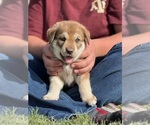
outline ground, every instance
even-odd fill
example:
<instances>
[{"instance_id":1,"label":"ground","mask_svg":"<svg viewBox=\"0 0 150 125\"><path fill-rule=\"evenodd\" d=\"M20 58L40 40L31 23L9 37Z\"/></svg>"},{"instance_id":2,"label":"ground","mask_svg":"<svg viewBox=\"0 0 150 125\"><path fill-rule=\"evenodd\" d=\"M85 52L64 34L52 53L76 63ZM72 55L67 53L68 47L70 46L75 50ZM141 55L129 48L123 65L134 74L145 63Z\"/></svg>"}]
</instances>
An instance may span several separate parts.
<instances>
[{"instance_id":1,"label":"ground","mask_svg":"<svg viewBox=\"0 0 150 125\"><path fill-rule=\"evenodd\" d=\"M5 109L5 114L1 115L0 116L0 125L96 125L98 124L94 124L91 120L86 114L82 115L80 115L76 118L74 118L70 120L58 120L60 121L51 120L45 116L37 114L37 111L33 111L33 113L28 117L29 116L20 115L16 115L15 110L15 109L12 111ZM131 123L128 125L150 125L147 121L143 122L137 122ZM122 123L115 122L110 124L108 125L122 125ZM148 109L150 109L150 105L148 105L144 106ZM100 125L105 125L105 123L104 123Z\"/></svg>"}]
</instances>

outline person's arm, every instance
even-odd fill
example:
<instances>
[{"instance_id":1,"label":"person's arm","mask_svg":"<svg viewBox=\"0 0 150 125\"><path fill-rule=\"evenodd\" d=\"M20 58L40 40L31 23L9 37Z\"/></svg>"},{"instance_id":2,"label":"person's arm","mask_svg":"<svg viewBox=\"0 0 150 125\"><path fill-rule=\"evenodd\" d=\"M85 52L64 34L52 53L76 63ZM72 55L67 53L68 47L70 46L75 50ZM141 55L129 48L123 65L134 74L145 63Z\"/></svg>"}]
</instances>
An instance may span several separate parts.
<instances>
[{"instance_id":1,"label":"person's arm","mask_svg":"<svg viewBox=\"0 0 150 125\"><path fill-rule=\"evenodd\" d=\"M149 10L149 5L144 3L147 3L147 0L138 1L134 0L130 0L132 1L128 1L128 3L126 3L126 6L124 10L126 14L122 16L126 17L125 18L125 21L127 21L128 27L134 27L133 29L129 29L138 32L136 35L129 36L125 37L123 37L122 42L122 54L124 55L128 53L131 50L137 46L144 43L150 42L150 20L148 16L146 16L150 14L148 10Z\"/></svg>"},{"instance_id":2,"label":"person's arm","mask_svg":"<svg viewBox=\"0 0 150 125\"><path fill-rule=\"evenodd\" d=\"M114 27L116 34L113 35L108 37L96 39L90 40L94 43L95 49L95 53L96 57L103 56L105 56L112 47L116 44L121 42L122 40L122 31L121 33L122 29L121 25L114 25Z\"/></svg>"},{"instance_id":3,"label":"person's arm","mask_svg":"<svg viewBox=\"0 0 150 125\"><path fill-rule=\"evenodd\" d=\"M150 25L146 25L142 24L144 25L139 24L141 25L136 25L137 30L138 28L139 34L132 36L127 37L123 37L122 42L123 46L122 44L123 47L122 48L122 55L125 55L126 54L131 50L138 45L145 43L150 42L150 36L149 38L150 34Z\"/></svg>"},{"instance_id":4,"label":"person's arm","mask_svg":"<svg viewBox=\"0 0 150 125\"><path fill-rule=\"evenodd\" d=\"M97 57L106 55L109 51L115 44L120 43L122 39L121 26L122 25L114 25L114 28L116 32L116 34L114 34L114 35L103 38L95 39L90 41L90 44L86 46L86 48L82 54L81 54L80 58L84 60L82 61L73 63L72 66L73 69L74 67L74 72L78 74L79 75L84 74L82 73L89 72L93 67L95 62L95 58Z\"/></svg>"},{"instance_id":5,"label":"person's arm","mask_svg":"<svg viewBox=\"0 0 150 125\"><path fill-rule=\"evenodd\" d=\"M0 53L3 53L15 59L22 60L26 63L27 66L27 60L28 46L28 42L26 41L12 36L0 35Z\"/></svg>"},{"instance_id":6,"label":"person's arm","mask_svg":"<svg viewBox=\"0 0 150 125\"><path fill-rule=\"evenodd\" d=\"M29 43L29 52L36 57L42 60L43 50L44 46L48 43L46 41L42 40L42 39L32 35L29 35L28 39Z\"/></svg>"},{"instance_id":7,"label":"person's arm","mask_svg":"<svg viewBox=\"0 0 150 125\"><path fill-rule=\"evenodd\" d=\"M26 13L22 10L27 7L26 1L7 1L3 0L1 5L0 6L0 43L0 53L4 53L4 54L8 55L8 56L18 60L23 60L26 64L27 66L28 58L27 60L28 47L28 43L25 39L24 41L26 34L25 35L26 30L25 25L26 27L26 21L24 20L26 15L25 15Z\"/></svg>"}]
</instances>

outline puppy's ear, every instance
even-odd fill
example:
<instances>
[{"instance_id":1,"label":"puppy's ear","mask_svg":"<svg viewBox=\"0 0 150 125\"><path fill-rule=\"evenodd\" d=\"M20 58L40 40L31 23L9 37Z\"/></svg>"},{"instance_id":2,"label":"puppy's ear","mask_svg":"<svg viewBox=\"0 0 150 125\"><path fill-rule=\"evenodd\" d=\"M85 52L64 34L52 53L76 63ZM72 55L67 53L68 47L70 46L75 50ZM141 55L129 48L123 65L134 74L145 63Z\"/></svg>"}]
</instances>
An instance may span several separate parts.
<instances>
[{"instance_id":1,"label":"puppy's ear","mask_svg":"<svg viewBox=\"0 0 150 125\"><path fill-rule=\"evenodd\" d=\"M89 44L90 38L90 33L85 27L84 32L84 40L86 44Z\"/></svg>"},{"instance_id":2,"label":"puppy's ear","mask_svg":"<svg viewBox=\"0 0 150 125\"><path fill-rule=\"evenodd\" d=\"M81 27L83 31L84 35L84 40L86 44L89 44L90 38L90 33L86 28L86 26L85 28L82 24Z\"/></svg>"},{"instance_id":3,"label":"puppy's ear","mask_svg":"<svg viewBox=\"0 0 150 125\"><path fill-rule=\"evenodd\" d=\"M48 42L51 43L54 39L57 31L59 27L59 23L56 23L55 25L47 30L47 34Z\"/></svg>"}]
</instances>

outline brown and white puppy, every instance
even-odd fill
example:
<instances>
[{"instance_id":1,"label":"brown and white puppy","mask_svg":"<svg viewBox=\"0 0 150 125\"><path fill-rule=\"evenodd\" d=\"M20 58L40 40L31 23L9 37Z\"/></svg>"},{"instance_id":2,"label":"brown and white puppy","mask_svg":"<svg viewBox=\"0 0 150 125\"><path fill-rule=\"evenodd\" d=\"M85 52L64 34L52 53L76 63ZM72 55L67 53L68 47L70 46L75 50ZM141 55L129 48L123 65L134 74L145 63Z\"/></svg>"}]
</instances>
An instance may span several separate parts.
<instances>
[{"instance_id":1,"label":"brown and white puppy","mask_svg":"<svg viewBox=\"0 0 150 125\"><path fill-rule=\"evenodd\" d=\"M63 21L56 23L52 28L48 29L47 34L50 45L51 43L51 48L53 52L53 53L56 57L57 58L63 62L64 62L63 69L64 69L62 72L58 73L58 76L51 76L50 79L50 87L48 92L43 98L43 99L48 100L58 100L60 92L64 85L66 85L71 86L74 82L77 83L77 84L79 88L80 96L83 102L85 102L89 105L91 106L95 105L97 101L96 97L92 94L92 92L90 84L90 75L89 73L85 73L85 74L79 76L73 72L73 70L70 65L72 62L77 61L83 51L88 43L90 39L90 34L88 30L82 25L77 22L73 21Z\"/></svg>"}]
</instances>

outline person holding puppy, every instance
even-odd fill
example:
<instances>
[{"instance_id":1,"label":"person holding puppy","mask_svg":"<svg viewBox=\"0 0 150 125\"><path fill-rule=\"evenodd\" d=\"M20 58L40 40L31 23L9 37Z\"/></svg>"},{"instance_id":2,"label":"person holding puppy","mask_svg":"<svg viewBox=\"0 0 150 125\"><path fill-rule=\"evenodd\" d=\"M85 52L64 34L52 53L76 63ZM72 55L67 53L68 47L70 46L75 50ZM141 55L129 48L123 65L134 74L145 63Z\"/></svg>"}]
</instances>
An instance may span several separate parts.
<instances>
[{"instance_id":1,"label":"person holding puppy","mask_svg":"<svg viewBox=\"0 0 150 125\"><path fill-rule=\"evenodd\" d=\"M97 107L100 107L109 103L110 102L117 104L121 104L121 77L122 79L121 71L122 63L121 65L122 55L122 51L120 42L122 37L121 31L122 15L121 16L122 10L121 1L115 0L90 0L83 1L63 0L65 1L59 0L52 1L46 0L31 0L29 6L29 53L30 51L29 60L29 72L30 70L29 79L29 108L34 108L38 107L38 113L46 115L49 117L53 117L57 119L66 118L70 118L73 114L80 113L88 113L92 111ZM64 20L71 20L79 22L83 25L89 30L91 35L91 39L84 50L79 58L81 61L72 63L71 66L73 68L73 72L77 74L77 75L81 75L87 72L91 72L91 78L90 78L92 90L93 94L97 97L97 104L91 107L82 102L79 93L77 85L68 89L64 88L62 92L61 90L59 100L55 101L48 101L41 99L47 92L48 87L49 83L49 75L54 76L63 70L61 61L56 59L54 55L50 49L50 44L48 44L47 32L48 28L52 27L54 24Z\"/></svg>"}]
</instances>

